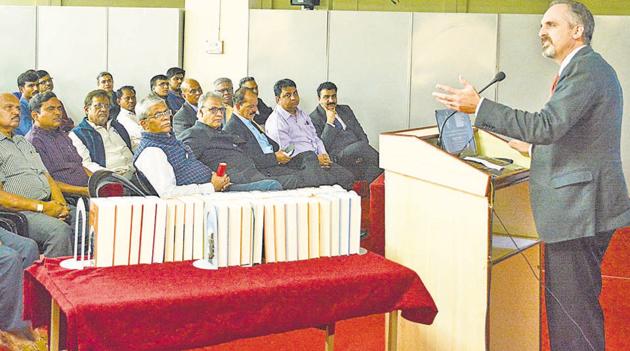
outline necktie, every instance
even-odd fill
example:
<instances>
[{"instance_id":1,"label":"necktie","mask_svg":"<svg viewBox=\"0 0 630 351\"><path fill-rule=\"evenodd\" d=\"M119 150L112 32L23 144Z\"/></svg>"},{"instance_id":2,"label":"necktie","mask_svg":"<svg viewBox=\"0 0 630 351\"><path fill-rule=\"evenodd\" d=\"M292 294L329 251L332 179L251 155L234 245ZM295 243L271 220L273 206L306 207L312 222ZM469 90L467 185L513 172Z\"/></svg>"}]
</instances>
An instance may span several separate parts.
<instances>
[{"instance_id":1,"label":"necktie","mask_svg":"<svg viewBox=\"0 0 630 351\"><path fill-rule=\"evenodd\" d=\"M338 119L339 118L335 118L334 123L335 128L343 130L343 128L341 124Z\"/></svg>"},{"instance_id":2,"label":"necktie","mask_svg":"<svg viewBox=\"0 0 630 351\"><path fill-rule=\"evenodd\" d=\"M557 73L552 84L551 90L551 94L552 96L555 91L559 80L559 75Z\"/></svg>"}]
</instances>

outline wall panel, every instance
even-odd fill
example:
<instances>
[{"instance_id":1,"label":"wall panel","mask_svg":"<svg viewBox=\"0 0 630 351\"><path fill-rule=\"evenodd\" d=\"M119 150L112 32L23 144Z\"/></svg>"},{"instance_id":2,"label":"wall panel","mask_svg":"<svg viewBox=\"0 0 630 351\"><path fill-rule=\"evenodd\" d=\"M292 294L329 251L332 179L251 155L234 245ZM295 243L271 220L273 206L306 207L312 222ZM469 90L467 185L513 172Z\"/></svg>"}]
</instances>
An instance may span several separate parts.
<instances>
[{"instance_id":1,"label":"wall panel","mask_svg":"<svg viewBox=\"0 0 630 351\"><path fill-rule=\"evenodd\" d=\"M134 8L109 8L108 25L107 70L113 74L115 88L125 85L134 85L139 99L146 96L150 91L150 78L157 74L164 74L168 68L181 65L182 21L183 17L180 9Z\"/></svg>"},{"instance_id":2,"label":"wall panel","mask_svg":"<svg viewBox=\"0 0 630 351\"><path fill-rule=\"evenodd\" d=\"M0 67L0 92L12 92L17 91L17 76L28 69L35 68L36 34L36 7L0 6L0 44L3 49Z\"/></svg>"},{"instance_id":3,"label":"wall panel","mask_svg":"<svg viewBox=\"0 0 630 351\"><path fill-rule=\"evenodd\" d=\"M436 124L434 110L444 108L435 101L431 94L435 89L435 85L439 83L459 87L458 76L459 74L479 89L492 79L496 72L496 45L497 15L479 14L441 14L415 13L413 20L411 93L410 120L410 128ZM494 97L494 88L489 88L483 96Z\"/></svg>"},{"instance_id":4,"label":"wall panel","mask_svg":"<svg viewBox=\"0 0 630 351\"><path fill-rule=\"evenodd\" d=\"M250 10L248 74L255 77L259 85L259 91L262 99L270 106L276 105L272 86L278 79L289 78L296 82L301 99L300 107L309 114L317 104L316 89L319 84L327 79L327 13L323 11Z\"/></svg>"},{"instance_id":5,"label":"wall panel","mask_svg":"<svg viewBox=\"0 0 630 351\"><path fill-rule=\"evenodd\" d=\"M69 115L77 122L84 116L83 109L83 99L88 92L96 88L96 75L107 68L107 8L73 7L38 7L37 44L37 56L38 68L47 70L55 79L55 92L63 102Z\"/></svg>"},{"instance_id":6,"label":"wall panel","mask_svg":"<svg viewBox=\"0 0 630 351\"><path fill-rule=\"evenodd\" d=\"M383 131L404 129L408 126L409 106L409 96L411 33L412 13L395 13L331 11L329 19L329 50L328 65L329 79L338 85L338 93L339 103L350 105L366 132L373 146L378 147L378 135ZM317 93L309 91L309 94Z\"/></svg>"}]
</instances>

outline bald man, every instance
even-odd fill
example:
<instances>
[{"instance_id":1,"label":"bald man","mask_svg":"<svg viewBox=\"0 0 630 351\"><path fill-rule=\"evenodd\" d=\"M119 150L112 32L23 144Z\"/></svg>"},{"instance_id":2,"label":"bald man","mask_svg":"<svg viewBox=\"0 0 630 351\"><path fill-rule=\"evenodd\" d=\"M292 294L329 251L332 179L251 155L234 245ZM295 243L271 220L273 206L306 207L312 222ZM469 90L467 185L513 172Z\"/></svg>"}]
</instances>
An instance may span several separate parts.
<instances>
[{"instance_id":1,"label":"bald man","mask_svg":"<svg viewBox=\"0 0 630 351\"><path fill-rule=\"evenodd\" d=\"M173 116L173 130L177 138L179 139L182 132L187 129L193 126L197 120L197 105L199 98L203 92L197 80L188 78L184 80L181 86L182 95L186 102L182 106L178 112Z\"/></svg>"}]
</instances>

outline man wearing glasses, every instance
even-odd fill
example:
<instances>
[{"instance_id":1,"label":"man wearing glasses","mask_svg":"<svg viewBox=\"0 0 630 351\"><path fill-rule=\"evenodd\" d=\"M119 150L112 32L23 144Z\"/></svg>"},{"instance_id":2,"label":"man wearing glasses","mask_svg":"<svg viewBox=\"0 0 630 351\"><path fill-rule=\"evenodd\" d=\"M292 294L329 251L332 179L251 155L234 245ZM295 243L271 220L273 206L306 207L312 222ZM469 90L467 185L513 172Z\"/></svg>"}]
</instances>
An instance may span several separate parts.
<instances>
[{"instance_id":1,"label":"man wearing glasses","mask_svg":"<svg viewBox=\"0 0 630 351\"><path fill-rule=\"evenodd\" d=\"M155 96L151 95L141 101L138 107L138 117L144 130L141 142L134 154L134 162L137 168L157 192L160 197L168 197L193 194L206 194L221 191L282 190L280 183L274 180L263 180L251 183L232 184L230 179L227 175L219 176L196 158L191 149L173 136L170 121L171 113L164 101Z\"/></svg>"},{"instance_id":2,"label":"man wearing glasses","mask_svg":"<svg viewBox=\"0 0 630 351\"><path fill-rule=\"evenodd\" d=\"M83 166L92 172L102 169L108 169L131 180L135 170L132 163L131 141L129 135L124 127L114 119L109 119L109 96L107 92L99 89L89 92L84 101L84 109L86 116L79 125L74 128L70 134L73 144L83 161Z\"/></svg>"},{"instance_id":3,"label":"man wearing glasses","mask_svg":"<svg viewBox=\"0 0 630 351\"><path fill-rule=\"evenodd\" d=\"M234 93L232 81L228 78L222 77L215 80L213 84L214 86L214 91L222 96L222 102L225 112L223 118L223 126L227 125L227 123L232 114L233 110L233 93Z\"/></svg>"},{"instance_id":4,"label":"man wearing glasses","mask_svg":"<svg viewBox=\"0 0 630 351\"><path fill-rule=\"evenodd\" d=\"M173 118L173 130L177 138L180 138L181 133L185 130L193 126L197 119L197 106L199 98L203 92L202 89L197 81L193 79L185 79L181 86L182 95L185 100L185 102Z\"/></svg>"},{"instance_id":5,"label":"man wearing glasses","mask_svg":"<svg viewBox=\"0 0 630 351\"><path fill-rule=\"evenodd\" d=\"M39 70L35 72L37 73L39 79L38 82L38 90L40 94L48 91L52 92L54 88L53 79L47 71L43 70ZM60 127L60 130L67 133L74 128L74 121L68 116L63 104L60 99L62 111L62 123Z\"/></svg>"}]
</instances>

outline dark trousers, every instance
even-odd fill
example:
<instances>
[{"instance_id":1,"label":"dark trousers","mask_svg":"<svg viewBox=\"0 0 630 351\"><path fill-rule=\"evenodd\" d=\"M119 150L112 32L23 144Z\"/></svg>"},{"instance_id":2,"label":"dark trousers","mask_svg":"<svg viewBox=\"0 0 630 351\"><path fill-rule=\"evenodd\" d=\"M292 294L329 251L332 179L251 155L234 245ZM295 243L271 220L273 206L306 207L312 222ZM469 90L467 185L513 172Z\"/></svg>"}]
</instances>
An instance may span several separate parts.
<instances>
[{"instance_id":1,"label":"dark trousers","mask_svg":"<svg viewBox=\"0 0 630 351\"><path fill-rule=\"evenodd\" d=\"M378 152L367 143L363 141L358 141L344 147L341 151L337 152L335 156L337 162L345 168L351 171L356 179L365 180L370 183L380 175L384 171L378 167L379 157Z\"/></svg>"},{"instance_id":2,"label":"dark trousers","mask_svg":"<svg viewBox=\"0 0 630 351\"><path fill-rule=\"evenodd\" d=\"M554 243L545 243L545 287L546 307L549 330L549 335L552 351L605 351L603 312L598 300L602 288L601 263L614 231L599 233L593 237L587 237Z\"/></svg>"}]
</instances>

